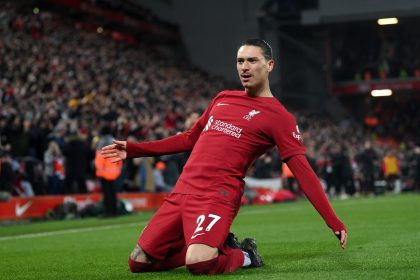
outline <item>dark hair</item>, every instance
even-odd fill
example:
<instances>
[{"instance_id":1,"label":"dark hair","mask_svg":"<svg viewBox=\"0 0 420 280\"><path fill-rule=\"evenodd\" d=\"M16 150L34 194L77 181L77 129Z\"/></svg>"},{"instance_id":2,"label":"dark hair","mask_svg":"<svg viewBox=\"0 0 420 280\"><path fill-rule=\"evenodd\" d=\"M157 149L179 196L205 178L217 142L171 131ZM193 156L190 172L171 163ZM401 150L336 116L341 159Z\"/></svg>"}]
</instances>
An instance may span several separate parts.
<instances>
[{"instance_id":1,"label":"dark hair","mask_svg":"<svg viewBox=\"0 0 420 280\"><path fill-rule=\"evenodd\" d=\"M263 50L263 54L266 59L269 60L273 59L273 54L271 46L264 40L263 39L255 38L251 38L253 39L248 39L241 45L244 46L255 46L260 48Z\"/></svg>"}]
</instances>

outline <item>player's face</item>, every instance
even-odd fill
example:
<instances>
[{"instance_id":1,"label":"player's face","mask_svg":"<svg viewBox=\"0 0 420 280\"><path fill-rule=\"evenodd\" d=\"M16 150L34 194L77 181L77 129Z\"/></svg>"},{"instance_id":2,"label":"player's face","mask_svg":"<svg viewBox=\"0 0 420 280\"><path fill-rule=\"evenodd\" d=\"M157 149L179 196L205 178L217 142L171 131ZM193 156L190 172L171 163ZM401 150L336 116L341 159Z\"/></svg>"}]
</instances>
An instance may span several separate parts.
<instances>
[{"instance_id":1,"label":"player's face","mask_svg":"<svg viewBox=\"0 0 420 280\"><path fill-rule=\"evenodd\" d=\"M240 47L237 54L237 70L241 81L243 86L247 89L255 89L257 90L265 85L268 81L268 74L272 71L274 64L274 60L268 60L263 56L263 51L260 47L254 46L249 46L245 45Z\"/></svg>"}]
</instances>

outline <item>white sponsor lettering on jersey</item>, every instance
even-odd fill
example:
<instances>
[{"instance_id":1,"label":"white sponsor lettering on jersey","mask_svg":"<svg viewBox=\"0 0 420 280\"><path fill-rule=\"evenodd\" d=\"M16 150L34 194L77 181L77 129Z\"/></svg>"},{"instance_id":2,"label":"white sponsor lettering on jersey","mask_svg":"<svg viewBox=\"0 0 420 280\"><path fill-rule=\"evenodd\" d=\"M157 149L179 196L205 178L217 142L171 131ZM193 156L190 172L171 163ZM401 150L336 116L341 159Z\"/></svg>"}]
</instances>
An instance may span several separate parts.
<instances>
[{"instance_id":1,"label":"white sponsor lettering on jersey","mask_svg":"<svg viewBox=\"0 0 420 280\"><path fill-rule=\"evenodd\" d=\"M208 131L214 119L213 116L210 116L210 117L203 131Z\"/></svg>"},{"instance_id":2,"label":"white sponsor lettering on jersey","mask_svg":"<svg viewBox=\"0 0 420 280\"><path fill-rule=\"evenodd\" d=\"M236 126L230 123L225 122L220 120L215 120L213 116L210 116L210 117L204 129L203 128L203 132L205 132L209 130L215 130L223 133L227 135L232 136L239 139L241 136L242 128Z\"/></svg>"},{"instance_id":3,"label":"white sponsor lettering on jersey","mask_svg":"<svg viewBox=\"0 0 420 280\"><path fill-rule=\"evenodd\" d=\"M296 129L297 133L296 132L292 132L293 137L299 141L302 141L302 136L301 138L300 132L298 126L299 125L296 125Z\"/></svg>"}]
</instances>

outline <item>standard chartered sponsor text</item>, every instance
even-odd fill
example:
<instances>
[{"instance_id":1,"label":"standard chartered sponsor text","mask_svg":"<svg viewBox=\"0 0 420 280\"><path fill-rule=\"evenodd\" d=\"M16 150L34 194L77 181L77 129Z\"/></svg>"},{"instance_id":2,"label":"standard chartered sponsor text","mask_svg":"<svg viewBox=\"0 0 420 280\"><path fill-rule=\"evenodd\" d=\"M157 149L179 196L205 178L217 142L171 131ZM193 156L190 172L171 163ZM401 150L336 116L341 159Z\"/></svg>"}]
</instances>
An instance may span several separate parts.
<instances>
[{"instance_id":1,"label":"standard chartered sponsor text","mask_svg":"<svg viewBox=\"0 0 420 280\"><path fill-rule=\"evenodd\" d=\"M211 128L212 130L216 130L218 131L234 137L236 138L240 138L241 136L242 128L240 128L232 124L228 123L218 120L216 120L212 126Z\"/></svg>"}]
</instances>

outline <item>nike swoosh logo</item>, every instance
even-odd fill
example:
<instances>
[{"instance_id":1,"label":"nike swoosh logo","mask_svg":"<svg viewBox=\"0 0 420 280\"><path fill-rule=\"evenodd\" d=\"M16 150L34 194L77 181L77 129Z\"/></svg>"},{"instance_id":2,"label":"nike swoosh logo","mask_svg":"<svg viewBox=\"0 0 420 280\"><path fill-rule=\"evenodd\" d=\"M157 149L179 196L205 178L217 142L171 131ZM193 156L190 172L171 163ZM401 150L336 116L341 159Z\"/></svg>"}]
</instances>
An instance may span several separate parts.
<instances>
[{"instance_id":1,"label":"nike swoosh logo","mask_svg":"<svg viewBox=\"0 0 420 280\"><path fill-rule=\"evenodd\" d=\"M230 105L225 103L220 103L220 102L215 105L217 106L223 106Z\"/></svg>"},{"instance_id":2,"label":"nike swoosh logo","mask_svg":"<svg viewBox=\"0 0 420 280\"><path fill-rule=\"evenodd\" d=\"M198 233L194 235L190 238L193 239L198 236L205 234L206 233Z\"/></svg>"},{"instance_id":3,"label":"nike swoosh logo","mask_svg":"<svg viewBox=\"0 0 420 280\"><path fill-rule=\"evenodd\" d=\"M16 204L15 211L16 216L19 217L23 215L32 204L32 201L29 201L22 206L19 205L19 203Z\"/></svg>"}]
</instances>

